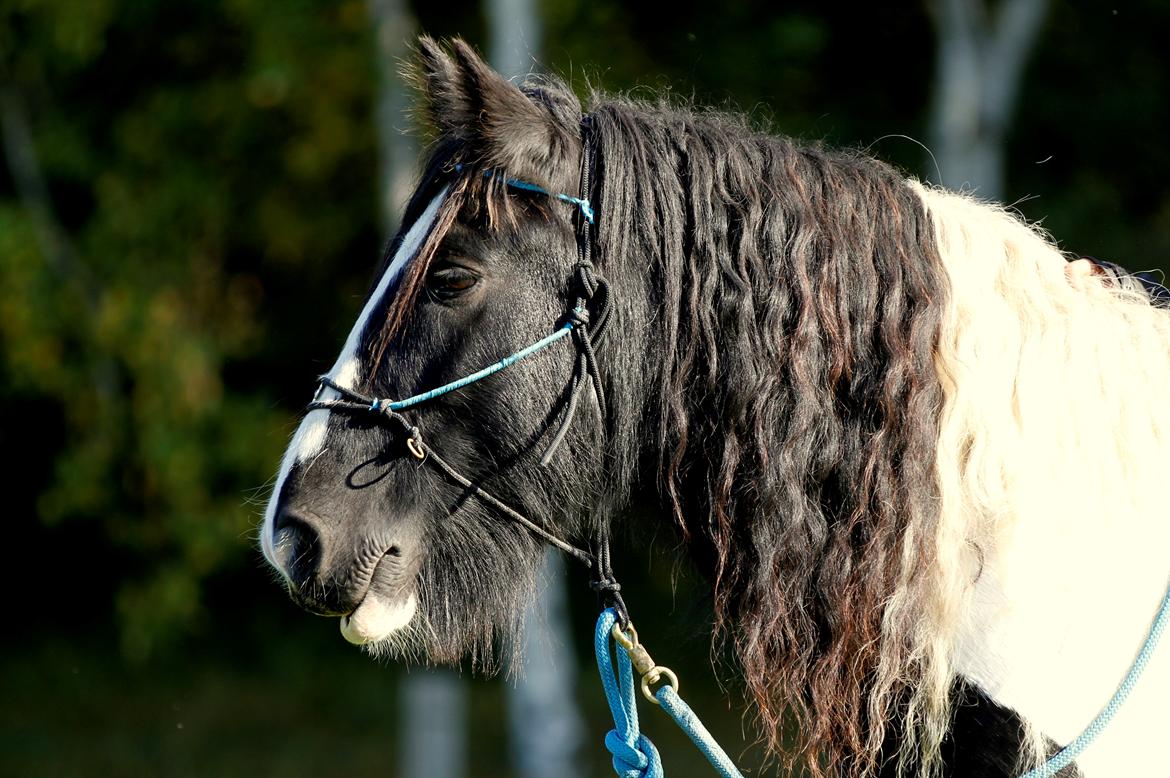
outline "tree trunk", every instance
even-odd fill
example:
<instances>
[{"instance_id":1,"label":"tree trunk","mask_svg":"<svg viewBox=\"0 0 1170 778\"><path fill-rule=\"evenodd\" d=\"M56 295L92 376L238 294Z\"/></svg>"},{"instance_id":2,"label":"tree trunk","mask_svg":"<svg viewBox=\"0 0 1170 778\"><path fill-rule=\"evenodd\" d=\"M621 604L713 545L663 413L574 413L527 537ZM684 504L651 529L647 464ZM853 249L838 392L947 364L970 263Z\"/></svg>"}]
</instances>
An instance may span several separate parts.
<instances>
[{"instance_id":1,"label":"tree trunk","mask_svg":"<svg viewBox=\"0 0 1170 778\"><path fill-rule=\"evenodd\" d=\"M448 669L434 670L415 668L404 676L400 691L398 775L408 778L423 776L427 778L460 778L467 775L468 757L468 693L467 682Z\"/></svg>"},{"instance_id":2,"label":"tree trunk","mask_svg":"<svg viewBox=\"0 0 1170 778\"><path fill-rule=\"evenodd\" d=\"M418 172L419 150L414 135L410 133L408 90L398 73L399 64L409 56L411 43L416 33L415 24L403 0L368 0L368 8L374 28L377 54L378 87L375 110L379 155L379 192L380 212L387 236L394 234Z\"/></svg>"},{"instance_id":3,"label":"tree trunk","mask_svg":"<svg viewBox=\"0 0 1170 778\"><path fill-rule=\"evenodd\" d=\"M541 577L544 584L538 599L528 610L522 648L524 662L515 684L510 689L508 704L512 761L515 775L525 778L575 778L581 774L577 757L583 738L583 722L576 703L575 691L578 666L573 649L566 594L566 573L563 555L550 549L546 555Z\"/></svg>"},{"instance_id":4,"label":"tree trunk","mask_svg":"<svg viewBox=\"0 0 1170 778\"><path fill-rule=\"evenodd\" d=\"M937 36L937 68L931 125L934 168L929 169L928 176L939 175L937 182L954 189L973 189L986 199L1001 199L1004 195L1004 155L1006 134L1011 121L1024 67L1047 11L1048 0L1000 0L992 10L981 0L940 0L933 14Z\"/></svg>"},{"instance_id":5,"label":"tree trunk","mask_svg":"<svg viewBox=\"0 0 1170 778\"><path fill-rule=\"evenodd\" d=\"M416 29L405 0L368 0L368 10L374 30L377 55L378 87L375 110L379 155L379 211L385 232L389 237L395 233L418 173L419 149L409 126L409 91L397 72L401 62L408 57ZM405 675L399 690L398 774L404 776L427 776L431 778L462 778L467 774L468 726L467 719L468 697L467 683L448 669L430 670L418 668Z\"/></svg>"},{"instance_id":6,"label":"tree trunk","mask_svg":"<svg viewBox=\"0 0 1170 778\"><path fill-rule=\"evenodd\" d=\"M575 699L576 658L572 649L572 635L569 627L564 563L559 554L550 550L546 554L540 595L526 615L521 668L515 668L516 681L509 691L510 744L514 774L523 778L574 778L580 774L577 764L577 754L582 740L583 724ZM540 54L542 32L535 0L487 0L486 11L489 40L489 58L496 69L508 78L521 78L533 69Z\"/></svg>"},{"instance_id":7,"label":"tree trunk","mask_svg":"<svg viewBox=\"0 0 1170 778\"><path fill-rule=\"evenodd\" d=\"M486 12L489 42L489 59L494 67L507 78L523 77L535 66L542 43L542 30L536 7L535 0L486 0Z\"/></svg>"}]
</instances>

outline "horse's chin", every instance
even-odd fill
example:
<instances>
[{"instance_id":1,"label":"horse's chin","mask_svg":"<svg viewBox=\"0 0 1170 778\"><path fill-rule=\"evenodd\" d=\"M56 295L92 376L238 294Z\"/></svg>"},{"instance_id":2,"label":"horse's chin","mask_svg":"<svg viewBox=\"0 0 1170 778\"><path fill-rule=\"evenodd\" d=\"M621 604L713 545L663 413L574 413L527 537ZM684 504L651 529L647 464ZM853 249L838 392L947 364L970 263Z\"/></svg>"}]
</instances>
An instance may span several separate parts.
<instances>
[{"instance_id":1,"label":"horse's chin","mask_svg":"<svg viewBox=\"0 0 1170 778\"><path fill-rule=\"evenodd\" d=\"M341 633L348 642L357 645L376 643L387 639L393 634L405 628L414 617L417 609L417 598L412 591L404 597L386 598L371 589L353 612L341 617L340 624Z\"/></svg>"}]
</instances>

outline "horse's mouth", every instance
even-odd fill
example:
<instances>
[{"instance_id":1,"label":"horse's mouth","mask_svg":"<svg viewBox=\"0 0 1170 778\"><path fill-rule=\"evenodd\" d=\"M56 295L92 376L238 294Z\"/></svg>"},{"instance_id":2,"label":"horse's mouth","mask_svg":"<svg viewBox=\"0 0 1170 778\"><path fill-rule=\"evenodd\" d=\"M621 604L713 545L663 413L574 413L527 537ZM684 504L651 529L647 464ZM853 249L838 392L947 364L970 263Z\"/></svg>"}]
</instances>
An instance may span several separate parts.
<instances>
[{"instance_id":1,"label":"horse's mouth","mask_svg":"<svg viewBox=\"0 0 1170 778\"><path fill-rule=\"evenodd\" d=\"M417 599L413 591L398 599L385 598L370 590L353 613L341 616L340 627L343 637L349 642L356 645L363 645L384 640L393 633L405 627L413 618L417 609Z\"/></svg>"},{"instance_id":2,"label":"horse's mouth","mask_svg":"<svg viewBox=\"0 0 1170 778\"><path fill-rule=\"evenodd\" d=\"M361 645L380 641L406 626L413 618L417 609L414 578L418 568L418 561L413 554L405 554L397 544L383 548L372 540L366 544L372 548L342 571L335 571L324 583L317 581L299 588L285 575L290 597L303 609L320 616L339 617L342 635L351 643Z\"/></svg>"},{"instance_id":3,"label":"horse's mouth","mask_svg":"<svg viewBox=\"0 0 1170 778\"><path fill-rule=\"evenodd\" d=\"M372 571L362 594L353 610L340 616L340 630L345 640L356 645L363 645L380 641L406 626L413 618L417 609L417 600L414 590L412 565L404 566L400 555L393 548L384 554Z\"/></svg>"}]
</instances>

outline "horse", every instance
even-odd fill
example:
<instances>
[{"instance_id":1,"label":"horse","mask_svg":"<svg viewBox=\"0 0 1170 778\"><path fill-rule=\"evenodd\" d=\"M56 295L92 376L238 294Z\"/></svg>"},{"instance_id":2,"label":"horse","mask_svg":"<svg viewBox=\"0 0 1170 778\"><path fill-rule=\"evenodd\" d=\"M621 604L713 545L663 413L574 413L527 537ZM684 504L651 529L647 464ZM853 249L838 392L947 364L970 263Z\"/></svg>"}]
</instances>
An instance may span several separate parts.
<instances>
[{"instance_id":1,"label":"horse","mask_svg":"<svg viewBox=\"0 0 1170 778\"><path fill-rule=\"evenodd\" d=\"M352 330L285 453L260 533L263 552L303 608L339 618L344 636L376 653L492 669L513 649L547 544L592 564L609 602L623 604L607 568L609 528L632 521L669 523L710 585L716 639L732 650L767 750L814 776L996 776L1016 774L1075 738L1106 703L1139 650L1170 578L1170 528L1159 487L1170 448L1170 422L1159 406L1170 379L1170 314L1128 277L1076 274L1051 239L1004 207L921 183L865 154L763 133L735 114L594 94L587 112L569 87L553 78L508 82L459 39L443 43L421 38L413 73L433 139L424 171ZM1161 647L1109 728L1062 775L1109 776L1154 770L1170 717L1170 648ZM798 741L781 742L793 721Z\"/></svg>"}]
</instances>

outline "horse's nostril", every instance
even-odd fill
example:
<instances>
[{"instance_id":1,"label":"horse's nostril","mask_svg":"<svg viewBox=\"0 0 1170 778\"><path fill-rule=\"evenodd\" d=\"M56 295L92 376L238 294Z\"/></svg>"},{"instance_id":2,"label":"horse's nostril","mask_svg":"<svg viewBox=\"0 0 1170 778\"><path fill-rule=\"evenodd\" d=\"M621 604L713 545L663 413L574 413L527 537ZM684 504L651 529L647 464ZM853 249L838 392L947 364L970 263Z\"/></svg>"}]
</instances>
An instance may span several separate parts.
<instances>
[{"instance_id":1,"label":"horse's nostril","mask_svg":"<svg viewBox=\"0 0 1170 778\"><path fill-rule=\"evenodd\" d=\"M307 521L282 510L275 518L273 544L276 557L283 571L295 588L302 589L306 583L316 576L321 554L321 543L317 532Z\"/></svg>"},{"instance_id":2,"label":"horse's nostril","mask_svg":"<svg viewBox=\"0 0 1170 778\"><path fill-rule=\"evenodd\" d=\"M355 527L330 515L300 501L290 501L276 509L272 526L272 561L286 579L291 597L305 609L320 615L342 615L352 613L361 603L378 575L383 588L396 590L410 581L404 567L413 554L413 536L406 534L389 537L383 532L372 532L368 526Z\"/></svg>"}]
</instances>

